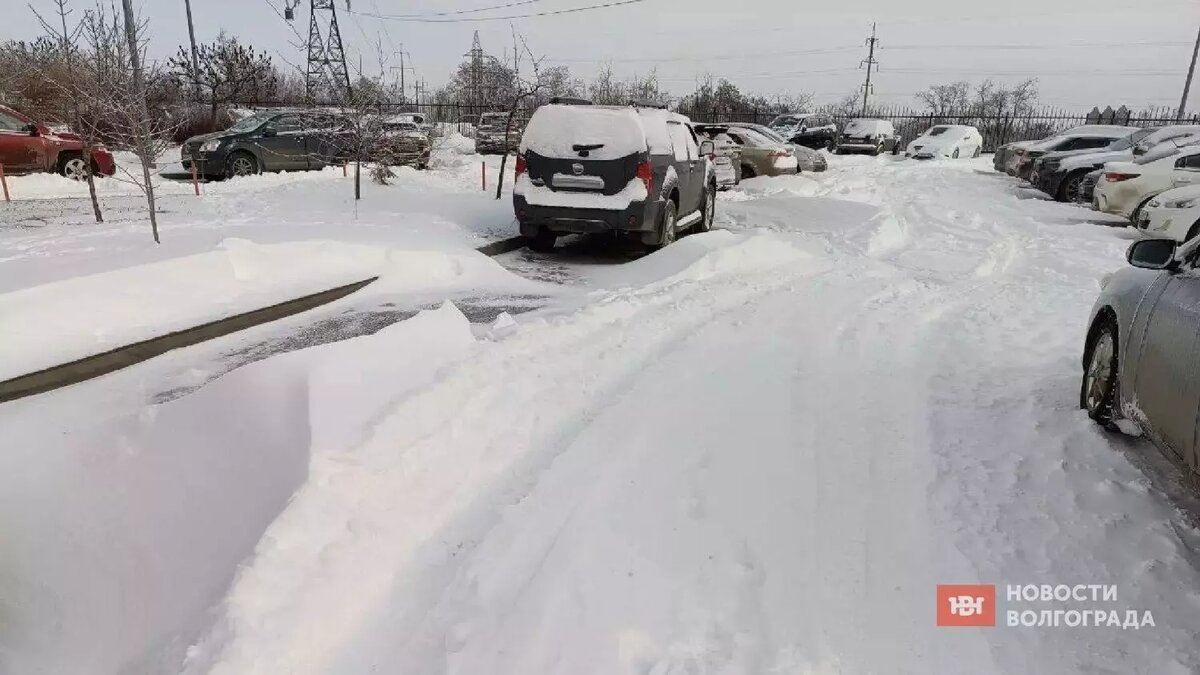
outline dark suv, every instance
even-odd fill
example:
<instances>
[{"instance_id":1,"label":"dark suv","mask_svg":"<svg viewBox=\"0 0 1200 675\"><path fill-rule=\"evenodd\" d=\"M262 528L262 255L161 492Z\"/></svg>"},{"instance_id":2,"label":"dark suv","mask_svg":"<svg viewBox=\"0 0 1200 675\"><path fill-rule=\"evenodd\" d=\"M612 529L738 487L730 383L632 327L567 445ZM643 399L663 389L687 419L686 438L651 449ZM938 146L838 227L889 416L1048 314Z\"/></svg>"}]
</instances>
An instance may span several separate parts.
<instances>
[{"instance_id":1,"label":"dark suv","mask_svg":"<svg viewBox=\"0 0 1200 675\"><path fill-rule=\"evenodd\" d=\"M819 149L823 148L832 150L836 145L839 133L837 124L831 115L820 113L786 113L776 117L768 125L771 129L792 143L814 149Z\"/></svg>"},{"instance_id":2,"label":"dark suv","mask_svg":"<svg viewBox=\"0 0 1200 675\"><path fill-rule=\"evenodd\" d=\"M516 162L516 181L512 198L521 233L535 250L551 250L558 235L570 233L631 233L648 246L659 247L672 243L681 228L704 232L712 227L717 179L709 157L714 151L711 141L699 142L688 118L662 109L634 106L563 105L551 104L536 109L523 135Z\"/></svg>"},{"instance_id":3,"label":"dark suv","mask_svg":"<svg viewBox=\"0 0 1200 675\"><path fill-rule=\"evenodd\" d=\"M242 119L224 131L189 138L181 148L181 160L184 168L190 171L194 162L200 175L232 177L257 174L266 171L294 171L316 169L339 163L352 155L355 137L351 122L341 115L316 111L298 111L279 110L257 113Z\"/></svg>"}]
</instances>

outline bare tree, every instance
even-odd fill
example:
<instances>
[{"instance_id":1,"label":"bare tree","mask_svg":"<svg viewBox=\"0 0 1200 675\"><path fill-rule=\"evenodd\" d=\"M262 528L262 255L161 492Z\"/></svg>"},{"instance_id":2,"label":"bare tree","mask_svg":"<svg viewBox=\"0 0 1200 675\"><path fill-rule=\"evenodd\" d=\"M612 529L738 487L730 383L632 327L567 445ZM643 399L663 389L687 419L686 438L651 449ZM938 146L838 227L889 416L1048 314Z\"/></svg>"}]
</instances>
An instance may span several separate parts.
<instances>
[{"instance_id":1,"label":"bare tree","mask_svg":"<svg viewBox=\"0 0 1200 675\"><path fill-rule=\"evenodd\" d=\"M514 28L512 32L514 41L513 62L514 84L506 120L504 146L498 178L495 198L500 200L502 191L514 118L524 103L535 100L549 85L541 76L540 64L545 57L535 57L524 37L517 33ZM529 75L522 78L521 71L522 63L526 58L529 62Z\"/></svg>"},{"instance_id":2,"label":"bare tree","mask_svg":"<svg viewBox=\"0 0 1200 675\"><path fill-rule=\"evenodd\" d=\"M65 83L47 76L47 85L64 89L64 106L60 113L70 120L71 129L80 136L82 144L81 158L95 220L98 224L103 222L103 216L96 192L93 153L98 144L95 125L84 124L83 117L85 102L94 89L86 74L86 69L76 65L81 58L76 43L82 28L82 23L72 29L68 28L67 18L73 11L69 6L69 0L50 0L60 21L57 26L49 22L31 5L31 9L49 37L57 43L66 72Z\"/></svg>"},{"instance_id":3,"label":"bare tree","mask_svg":"<svg viewBox=\"0 0 1200 675\"><path fill-rule=\"evenodd\" d=\"M916 93L916 98L923 103L932 115L939 117L949 116L955 113L961 114L968 110L970 86L968 82L961 81L948 84L930 86L927 90Z\"/></svg>"},{"instance_id":4,"label":"bare tree","mask_svg":"<svg viewBox=\"0 0 1200 675\"><path fill-rule=\"evenodd\" d=\"M263 98L274 98L278 84L278 76L270 57L256 51L253 47L239 43L236 37L229 37L222 32L214 43L199 46L194 56L189 48L181 46L176 55L169 60L170 73L181 83L200 93L209 108L210 124L216 124L219 107L230 103L251 102L256 103Z\"/></svg>"},{"instance_id":5,"label":"bare tree","mask_svg":"<svg viewBox=\"0 0 1200 675\"><path fill-rule=\"evenodd\" d=\"M147 80L161 80L162 73L155 68L143 72L139 65L145 46L146 24L126 12L123 22L114 12L110 15L100 3L96 8L86 13L82 21L81 34L87 50L87 57L83 60L91 71L89 75L94 87L87 103L95 112L90 124L103 125L105 134L119 147L128 147L139 160L140 171L134 172L118 165L119 173L114 178L137 186L146 197L153 238L160 243L154 189L157 158L171 146L172 120L165 110L149 110L144 86Z\"/></svg>"}]
</instances>

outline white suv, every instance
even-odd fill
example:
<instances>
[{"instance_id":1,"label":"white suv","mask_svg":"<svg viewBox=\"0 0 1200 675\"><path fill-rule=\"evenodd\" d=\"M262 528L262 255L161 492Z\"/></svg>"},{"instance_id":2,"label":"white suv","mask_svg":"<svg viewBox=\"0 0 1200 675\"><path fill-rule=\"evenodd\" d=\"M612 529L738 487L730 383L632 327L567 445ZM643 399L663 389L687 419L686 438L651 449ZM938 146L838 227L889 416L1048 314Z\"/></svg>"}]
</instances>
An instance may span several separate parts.
<instances>
[{"instance_id":1,"label":"white suv","mask_svg":"<svg viewBox=\"0 0 1200 675\"><path fill-rule=\"evenodd\" d=\"M1157 237L1168 237L1184 243L1200 234L1200 184L1168 190L1152 198L1140 212L1137 227L1149 235Z\"/></svg>"},{"instance_id":2,"label":"white suv","mask_svg":"<svg viewBox=\"0 0 1200 675\"><path fill-rule=\"evenodd\" d=\"M1104 212L1121 215L1137 222L1141 208L1156 195L1172 188L1200 183L1200 143L1177 148L1174 143L1168 142L1157 146L1132 162L1110 162L1105 164L1103 177L1095 188L1094 207Z\"/></svg>"}]
</instances>

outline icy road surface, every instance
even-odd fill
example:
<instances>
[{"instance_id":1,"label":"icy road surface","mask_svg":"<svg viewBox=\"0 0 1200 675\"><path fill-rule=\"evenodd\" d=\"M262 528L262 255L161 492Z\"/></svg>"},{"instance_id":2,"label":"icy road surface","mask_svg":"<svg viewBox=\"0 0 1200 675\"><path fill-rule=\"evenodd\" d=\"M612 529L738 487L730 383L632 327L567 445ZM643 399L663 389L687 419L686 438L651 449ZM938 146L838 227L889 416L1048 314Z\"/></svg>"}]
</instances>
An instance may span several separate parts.
<instances>
[{"instance_id":1,"label":"icy road surface","mask_svg":"<svg viewBox=\"0 0 1200 675\"><path fill-rule=\"evenodd\" d=\"M576 312L522 323L502 336L475 342L451 305L427 316L427 328L444 333L443 368L396 404L356 445L314 454L308 481L269 529L227 598L221 621L191 652L188 673L939 673L1193 673L1199 671L1200 580L1194 564L1198 533L1120 449L1129 446L1097 430L1076 408L1081 338L1100 275L1121 265L1126 241L1119 230L1087 223L1089 212L1033 199L977 162L922 164L849 159L827 176L753 180L720 201L725 231L688 238L658 254L588 274L603 288ZM1093 608L1152 610L1155 627L934 629L934 590L937 583L995 583L1004 616L1004 584L1113 584L1118 601Z\"/></svg>"},{"instance_id":2,"label":"icy road surface","mask_svg":"<svg viewBox=\"0 0 1200 675\"><path fill-rule=\"evenodd\" d=\"M1183 675L1200 672L1200 533L1171 496L1173 479L1148 443L1102 433L1077 408L1083 325L1103 274L1122 266L1128 235L1083 209L1041 201L980 161L920 163L838 156L827 174L748 181L718 200L718 232L692 236L650 256L571 249L556 257L513 252L497 259L524 276L563 282L545 307L472 327L469 308L448 303L364 336L267 358L234 370L174 399L92 427L88 411L131 400L156 369L181 368L195 352L0 408L0 426L13 443L0 460L11 489L0 498L0 539L32 543L0 549L0 671L211 675L355 675L367 673L479 675L1054 674ZM998 584L996 628L934 628L936 584ZM1004 627L1006 609L1152 611L1154 627ZM1091 604L1007 603L1005 584L1112 584L1117 601ZM480 258L471 293L548 293ZM6 597L7 569L30 575ZM382 220L370 236L392 235Z\"/></svg>"}]
</instances>

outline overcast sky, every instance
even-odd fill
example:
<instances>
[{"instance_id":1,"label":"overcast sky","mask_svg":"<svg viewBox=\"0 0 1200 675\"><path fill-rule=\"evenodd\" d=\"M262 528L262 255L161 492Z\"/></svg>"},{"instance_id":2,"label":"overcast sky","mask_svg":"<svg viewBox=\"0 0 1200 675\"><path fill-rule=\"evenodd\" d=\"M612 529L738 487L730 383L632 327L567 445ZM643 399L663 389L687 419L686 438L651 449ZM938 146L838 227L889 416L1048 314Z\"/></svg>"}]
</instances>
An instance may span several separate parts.
<instances>
[{"instance_id":1,"label":"overcast sky","mask_svg":"<svg viewBox=\"0 0 1200 675\"><path fill-rule=\"evenodd\" d=\"M1126 104L1132 107L1177 105L1200 20L1200 0L709 0L644 0L634 4L561 15L510 20L538 54L570 66L577 75L589 77L607 60L621 76L656 68L666 88L679 95L690 91L697 77L706 73L730 79L745 91L765 94L809 92L823 102L854 92L864 78L859 66L873 20L878 24L880 70L874 80L876 100L912 104L912 93L932 84L964 79L975 83L987 78L1009 82L1037 76L1042 102L1071 108ZM484 49L499 56L511 44L510 21L431 23L381 19L370 16L443 13L513 3L518 6L485 12L425 18L469 18L523 14L598 4L612 0L354 0L336 0L343 39L354 62L362 55L367 70L378 72L375 44L382 44L391 68L400 66L400 47L409 54L406 85L422 77L431 89L444 83L478 29ZM294 25L280 18L284 0L192 0L198 42L210 41L221 29L268 51L278 61L301 62L295 30L307 35L309 0L301 0ZM133 0L151 28L151 57L165 58L187 41L184 0ZM41 32L25 0L0 0L0 39L30 39ZM1193 89L1190 107L1200 107L1199 83ZM52 0L32 0L32 5L50 11ZM71 0L79 12L93 0Z\"/></svg>"}]
</instances>

